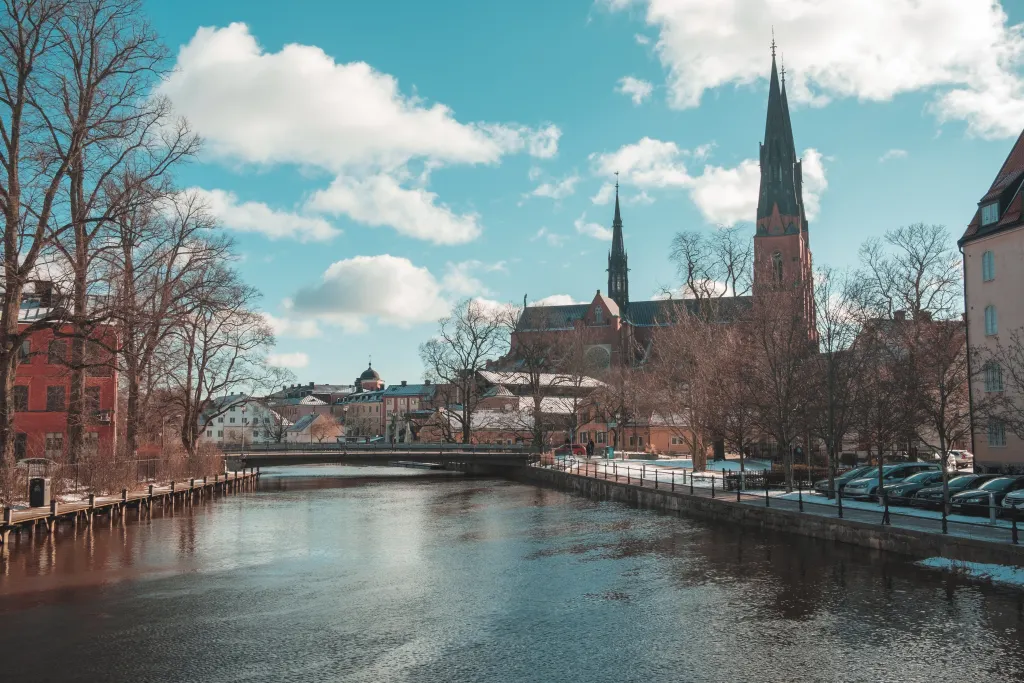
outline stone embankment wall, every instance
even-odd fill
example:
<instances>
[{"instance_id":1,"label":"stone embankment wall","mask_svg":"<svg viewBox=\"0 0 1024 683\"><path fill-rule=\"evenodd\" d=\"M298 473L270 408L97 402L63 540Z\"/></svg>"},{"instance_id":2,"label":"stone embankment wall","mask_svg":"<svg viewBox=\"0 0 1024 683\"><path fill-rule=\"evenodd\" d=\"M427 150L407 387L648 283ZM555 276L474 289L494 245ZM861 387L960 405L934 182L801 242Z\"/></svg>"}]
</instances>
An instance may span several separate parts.
<instances>
[{"instance_id":1,"label":"stone embankment wall","mask_svg":"<svg viewBox=\"0 0 1024 683\"><path fill-rule=\"evenodd\" d=\"M549 486L598 500L621 502L642 509L650 509L755 529L764 529L841 542L923 558L944 557L957 560L1008 565L1024 565L1024 547L950 535L897 528L786 510L737 503L724 498L712 499L677 491L659 490L534 467L506 470L507 475L518 481Z\"/></svg>"}]
</instances>

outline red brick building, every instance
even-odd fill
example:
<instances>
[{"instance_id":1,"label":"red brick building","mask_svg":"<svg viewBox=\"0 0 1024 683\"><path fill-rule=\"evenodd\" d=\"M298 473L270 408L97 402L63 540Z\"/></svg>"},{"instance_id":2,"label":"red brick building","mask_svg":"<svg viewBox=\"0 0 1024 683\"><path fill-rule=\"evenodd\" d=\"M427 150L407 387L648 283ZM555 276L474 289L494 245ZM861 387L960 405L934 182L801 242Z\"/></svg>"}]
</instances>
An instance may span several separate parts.
<instances>
[{"instance_id":1,"label":"red brick building","mask_svg":"<svg viewBox=\"0 0 1024 683\"><path fill-rule=\"evenodd\" d=\"M808 322L808 334L813 347L817 340L813 299L812 263L808 226L802 196L802 161L797 157L790 119L784 79L780 82L773 49L769 94L764 141L760 146L760 186L754 240L754 296L724 297L716 300L715 313L718 322L729 323L741 320L757 303L758 292L785 286L792 287L803 303L804 317ZM616 184L616 199L612 225L613 237L608 259L606 296L599 289L590 303L561 306L533 306L524 308L512 337L510 355L500 363L513 369L531 335L548 335L586 330L587 353L593 358L601 358L609 366L641 365L649 358L659 329L674 324L680 305L694 312L698 302L692 299L635 301L630 299L628 258L623 239L623 224Z\"/></svg>"},{"instance_id":2,"label":"red brick building","mask_svg":"<svg viewBox=\"0 0 1024 683\"><path fill-rule=\"evenodd\" d=\"M17 371L14 392L15 457L47 457L53 459L64 454L67 435L67 414L70 385L70 372L67 366L70 352L70 338L55 333L53 328L44 327L32 333L19 350L20 361ZM117 372L105 348L117 348L116 329L105 326L95 337L100 343L90 341L87 345L87 362L95 364L86 371L85 440L85 454L98 449L112 453L116 445ZM21 330L26 329L33 320L45 314L38 301L26 300L21 309ZM65 327L60 330L69 335L72 329Z\"/></svg>"}]
</instances>

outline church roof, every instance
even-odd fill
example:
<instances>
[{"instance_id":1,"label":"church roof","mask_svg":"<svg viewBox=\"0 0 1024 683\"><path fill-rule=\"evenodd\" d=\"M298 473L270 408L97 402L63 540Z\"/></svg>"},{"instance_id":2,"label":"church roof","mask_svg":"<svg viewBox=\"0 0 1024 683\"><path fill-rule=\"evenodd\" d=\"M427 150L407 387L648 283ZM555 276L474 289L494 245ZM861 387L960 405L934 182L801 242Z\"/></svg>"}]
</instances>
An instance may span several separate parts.
<instances>
[{"instance_id":1,"label":"church roof","mask_svg":"<svg viewBox=\"0 0 1024 683\"><path fill-rule=\"evenodd\" d=\"M680 305L685 306L688 313L698 314L699 301L695 299L663 299L647 301L630 301L624 319L635 327L654 327L670 325L678 314ZM576 322L583 319L590 305L584 304L567 306L532 306L523 310L516 331L573 329ZM709 304L714 310L713 318L717 322L731 322L738 319L751 309L753 300L752 296L724 297L713 299Z\"/></svg>"},{"instance_id":2,"label":"church roof","mask_svg":"<svg viewBox=\"0 0 1024 683\"><path fill-rule=\"evenodd\" d=\"M803 216L797 176L799 172L787 99L784 88L780 82L773 49L772 62L764 139L761 149L761 176L757 219L771 218L776 205L781 216Z\"/></svg>"},{"instance_id":3,"label":"church roof","mask_svg":"<svg viewBox=\"0 0 1024 683\"><path fill-rule=\"evenodd\" d=\"M523 309L516 327L516 331L543 330L573 329L576 322L584 318L589 308L589 304L575 304L571 305L549 306L531 306Z\"/></svg>"}]
</instances>

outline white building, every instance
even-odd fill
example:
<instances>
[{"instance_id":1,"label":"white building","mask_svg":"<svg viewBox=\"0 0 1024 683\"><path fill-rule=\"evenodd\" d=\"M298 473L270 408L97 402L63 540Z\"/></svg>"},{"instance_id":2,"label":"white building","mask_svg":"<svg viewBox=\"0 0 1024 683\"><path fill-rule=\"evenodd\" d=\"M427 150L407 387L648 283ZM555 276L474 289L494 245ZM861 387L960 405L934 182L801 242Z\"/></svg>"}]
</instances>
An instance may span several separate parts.
<instances>
[{"instance_id":1,"label":"white building","mask_svg":"<svg viewBox=\"0 0 1024 683\"><path fill-rule=\"evenodd\" d=\"M200 416L199 423L201 443L222 444L257 443L274 443L283 441L286 429L291 423L280 415L263 404L260 400L244 394L232 394L212 400Z\"/></svg>"}]
</instances>

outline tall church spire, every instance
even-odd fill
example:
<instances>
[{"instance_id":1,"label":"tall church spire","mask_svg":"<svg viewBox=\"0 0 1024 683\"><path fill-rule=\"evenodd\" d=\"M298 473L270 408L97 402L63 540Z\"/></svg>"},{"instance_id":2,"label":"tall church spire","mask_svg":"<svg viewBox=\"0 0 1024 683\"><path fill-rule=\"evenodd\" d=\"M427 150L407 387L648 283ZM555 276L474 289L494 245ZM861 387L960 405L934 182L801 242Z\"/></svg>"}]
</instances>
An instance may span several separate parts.
<instances>
[{"instance_id":1,"label":"tall church spire","mask_svg":"<svg viewBox=\"0 0 1024 683\"><path fill-rule=\"evenodd\" d=\"M628 258L624 247L618 190L619 190L618 180L615 185L616 193L613 223L613 233L612 246L608 259L608 296L618 304L621 314L625 315L629 300L628 291Z\"/></svg>"},{"instance_id":2,"label":"tall church spire","mask_svg":"<svg viewBox=\"0 0 1024 683\"><path fill-rule=\"evenodd\" d=\"M796 154L785 87L780 84L773 39L772 62L764 141L760 149L760 167L761 173L759 199L757 212L758 234L765 234L770 230L774 232L798 232L804 229L801 195L802 189L802 169ZM781 218L781 226L779 219L767 220L777 215Z\"/></svg>"}]
</instances>

